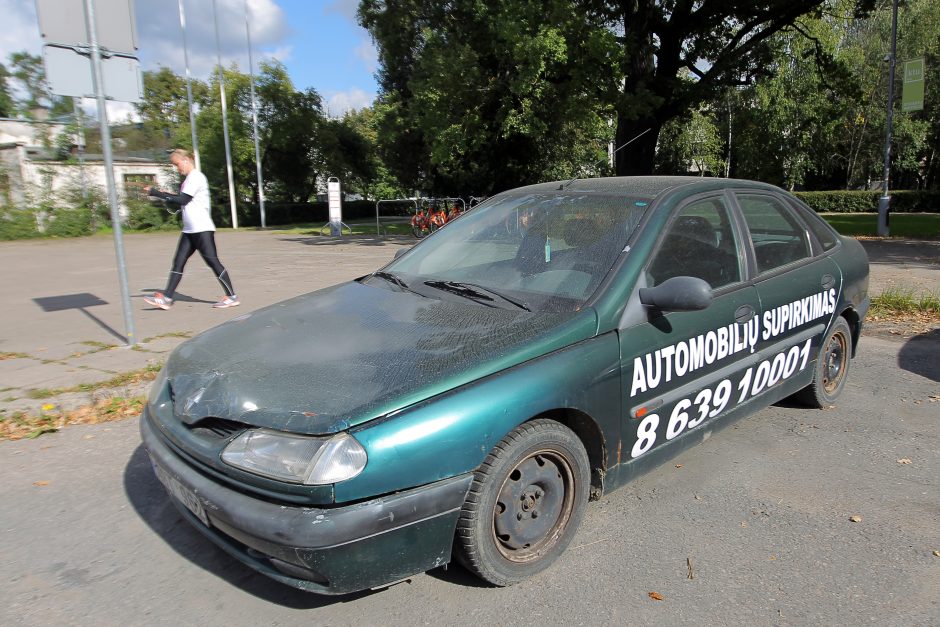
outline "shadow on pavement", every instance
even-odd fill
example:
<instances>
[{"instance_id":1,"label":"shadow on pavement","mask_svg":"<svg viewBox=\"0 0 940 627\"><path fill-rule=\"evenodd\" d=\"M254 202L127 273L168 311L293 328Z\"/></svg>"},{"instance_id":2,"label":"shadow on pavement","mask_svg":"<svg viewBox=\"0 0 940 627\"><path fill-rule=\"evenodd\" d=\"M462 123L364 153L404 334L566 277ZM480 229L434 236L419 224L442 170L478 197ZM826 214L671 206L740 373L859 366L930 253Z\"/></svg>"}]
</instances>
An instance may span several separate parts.
<instances>
[{"instance_id":1,"label":"shadow on pavement","mask_svg":"<svg viewBox=\"0 0 940 627\"><path fill-rule=\"evenodd\" d=\"M903 370L917 374L936 382L940 382L940 363L937 358L940 354L940 329L934 329L928 332L913 337L907 341L901 349L898 356L898 365Z\"/></svg>"},{"instance_id":2,"label":"shadow on pavement","mask_svg":"<svg viewBox=\"0 0 940 627\"><path fill-rule=\"evenodd\" d=\"M279 241L291 242L313 246L334 246L346 244L350 244L359 246L380 247L392 244L406 244L416 242L415 238L407 236L388 236L384 238L380 238L373 235L353 235L338 237L320 236L314 232L309 234L303 234L287 237L279 237Z\"/></svg>"},{"instance_id":3,"label":"shadow on pavement","mask_svg":"<svg viewBox=\"0 0 940 627\"><path fill-rule=\"evenodd\" d=\"M122 342L128 341L125 336L88 311L87 307L107 305L109 303L90 293L77 293L56 296L32 298L32 300L47 313L74 309L79 311L108 333Z\"/></svg>"},{"instance_id":4,"label":"shadow on pavement","mask_svg":"<svg viewBox=\"0 0 940 627\"><path fill-rule=\"evenodd\" d=\"M934 241L875 239L861 239L860 242L868 255L870 263L897 264L903 264L907 267L913 267L940 270L940 242Z\"/></svg>"},{"instance_id":5,"label":"shadow on pavement","mask_svg":"<svg viewBox=\"0 0 940 627\"><path fill-rule=\"evenodd\" d=\"M220 549L182 518L154 474L148 455L142 445L138 445L129 459L124 471L124 489L129 501L139 516L163 541L180 555L199 567L247 593L271 603L295 609L312 609L355 600L374 593L370 591L335 597L318 595L295 589L259 574L236 560Z\"/></svg>"}]
</instances>

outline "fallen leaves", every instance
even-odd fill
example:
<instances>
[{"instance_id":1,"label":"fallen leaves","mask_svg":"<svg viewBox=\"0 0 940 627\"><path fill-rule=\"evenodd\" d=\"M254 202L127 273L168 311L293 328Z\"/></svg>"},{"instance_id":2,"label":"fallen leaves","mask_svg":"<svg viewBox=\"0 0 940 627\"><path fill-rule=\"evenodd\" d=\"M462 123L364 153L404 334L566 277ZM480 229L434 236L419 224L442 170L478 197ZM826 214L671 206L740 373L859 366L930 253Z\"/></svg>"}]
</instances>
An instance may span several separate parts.
<instances>
[{"instance_id":1,"label":"fallen leaves","mask_svg":"<svg viewBox=\"0 0 940 627\"><path fill-rule=\"evenodd\" d=\"M693 567L692 562L690 557L687 557L687 569L688 567L687 579L691 580L695 578L693 570Z\"/></svg>"},{"instance_id":2,"label":"fallen leaves","mask_svg":"<svg viewBox=\"0 0 940 627\"><path fill-rule=\"evenodd\" d=\"M940 557L940 550L934 550L933 553L934 556L936 557Z\"/></svg>"},{"instance_id":3,"label":"fallen leaves","mask_svg":"<svg viewBox=\"0 0 940 627\"><path fill-rule=\"evenodd\" d=\"M898 464L907 465L912 464L912 460L908 458L902 458L897 460Z\"/></svg>"},{"instance_id":4,"label":"fallen leaves","mask_svg":"<svg viewBox=\"0 0 940 627\"><path fill-rule=\"evenodd\" d=\"M37 487L44 487L49 485L49 481L41 480L40 481L36 481L32 484Z\"/></svg>"},{"instance_id":5,"label":"fallen leaves","mask_svg":"<svg viewBox=\"0 0 940 627\"><path fill-rule=\"evenodd\" d=\"M653 591L648 593L648 596L652 599L658 601L663 601L664 599L663 595L657 592Z\"/></svg>"},{"instance_id":6,"label":"fallen leaves","mask_svg":"<svg viewBox=\"0 0 940 627\"><path fill-rule=\"evenodd\" d=\"M129 398L113 397L97 401L74 410L63 410L56 406L48 413L44 404L39 416L30 415L25 412L16 412L0 420L0 440L7 439L12 440L33 439L47 433L55 432L66 425L85 424L98 424L138 416L142 413L145 400L143 396Z\"/></svg>"},{"instance_id":7,"label":"fallen leaves","mask_svg":"<svg viewBox=\"0 0 940 627\"><path fill-rule=\"evenodd\" d=\"M854 515L849 517L849 520L854 523L858 523L862 521L862 517L858 515Z\"/></svg>"}]
</instances>

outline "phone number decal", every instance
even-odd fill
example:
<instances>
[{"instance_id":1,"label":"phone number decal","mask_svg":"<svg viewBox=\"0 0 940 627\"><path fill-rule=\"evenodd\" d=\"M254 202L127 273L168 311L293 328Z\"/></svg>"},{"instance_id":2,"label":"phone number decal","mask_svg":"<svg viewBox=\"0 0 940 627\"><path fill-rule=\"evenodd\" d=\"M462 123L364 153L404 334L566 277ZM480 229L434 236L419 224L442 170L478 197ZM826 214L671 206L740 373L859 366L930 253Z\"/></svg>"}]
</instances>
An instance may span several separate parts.
<instances>
[{"instance_id":1,"label":"phone number decal","mask_svg":"<svg viewBox=\"0 0 940 627\"><path fill-rule=\"evenodd\" d=\"M707 419L716 417L727 408L736 388L737 396L736 405L758 395L806 368L808 361L811 339L807 339L802 345L795 345L746 369L736 387L728 377L714 386L700 390L695 396L681 399L674 405L665 428L664 438L668 441L701 424ZM639 457L653 448L657 441L661 418L657 413L646 414L637 427L637 439L630 454L634 458Z\"/></svg>"}]
</instances>

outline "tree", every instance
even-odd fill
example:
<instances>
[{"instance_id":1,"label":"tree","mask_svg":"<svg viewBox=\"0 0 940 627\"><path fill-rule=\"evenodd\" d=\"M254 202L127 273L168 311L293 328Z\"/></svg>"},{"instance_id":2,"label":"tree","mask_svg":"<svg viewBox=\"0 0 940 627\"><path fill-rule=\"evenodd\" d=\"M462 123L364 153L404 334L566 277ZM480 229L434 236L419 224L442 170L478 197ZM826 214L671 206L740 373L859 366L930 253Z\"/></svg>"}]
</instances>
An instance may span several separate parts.
<instances>
[{"instance_id":1,"label":"tree","mask_svg":"<svg viewBox=\"0 0 940 627\"><path fill-rule=\"evenodd\" d=\"M382 157L405 186L441 193L489 194L505 187L580 174L582 166L604 160L608 131L605 115L597 110L597 84L604 74L606 49L602 42L610 35L577 13L571 0L528 1L524 0L488 4L466 1L442 4L428 0L409 0L394 3L366 0L360 4L360 19L378 44L382 68L379 77L383 92L376 106Z\"/></svg>"},{"instance_id":2,"label":"tree","mask_svg":"<svg viewBox=\"0 0 940 627\"><path fill-rule=\"evenodd\" d=\"M24 117L31 118L35 109L43 107L48 108L51 116L68 115L71 111L71 102L65 98L56 96L52 93L46 81L42 58L37 55L33 55L25 51L10 53L9 59L11 71L10 75L18 82L20 90L25 96L17 101L17 112Z\"/></svg>"},{"instance_id":3,"label":"tree","mask_svg":"<svg viewBox=\"0 0 940 627\"><path fill-rule=\"evenodd\" d=\"M9 91L8 80L10 77L10 73L2 63L0 63L0 117L12 117L15 113L15 103Z\"/></svg>"},{"instance_id":4,"label":"tree","mask_svg":"<svg viewBox=\"0 0 940 627\"><path fill-rule=\"evenodd\" d=\"M522 182L565 169L565 157L573 153L582 157L602 119L616 119L615 143L619 147L639 137L629 148L616 154L616 174L649 174L652 170L661 126L722 94L729 86L746 85L770 74L771 38L807 13L820 14L826 0L765 0L757 3L734 0L580 0L540 2L517 0L490 5L468 0L450 2L362 0L359 20L371 33L380 51L383 100L395 123L386 126L400 152L404 146L425 147L430 160L423 165L433 172L466 177L483 162L496 164L494 176L509 172ZM448 150L478 157L461 159L459 168L448 168ZM875 0L858 0L852 5L860 14L872 6ZM580 143L564 145L563 139L580 135ZM418 138L407 136L411 128L423 131ZM477 139L489 148L474 146Z\"/></svg>"},{"instance_id":5,"label":"tree","mask_svg":"<svg viewBox=\"0 0 940 627\"><path fill-rule=\"evenodd\" d=\"M144 141L154 148L164 149L176 146L192 148L189 108L185 78L178 75L168 68L160 67L157 71L144 71L144 92L142 100L133 106L141 119L141 129ZM195 109L208 102L208 86L202 81L192 80L191 85Z\"/></svg>"}]
</instances>

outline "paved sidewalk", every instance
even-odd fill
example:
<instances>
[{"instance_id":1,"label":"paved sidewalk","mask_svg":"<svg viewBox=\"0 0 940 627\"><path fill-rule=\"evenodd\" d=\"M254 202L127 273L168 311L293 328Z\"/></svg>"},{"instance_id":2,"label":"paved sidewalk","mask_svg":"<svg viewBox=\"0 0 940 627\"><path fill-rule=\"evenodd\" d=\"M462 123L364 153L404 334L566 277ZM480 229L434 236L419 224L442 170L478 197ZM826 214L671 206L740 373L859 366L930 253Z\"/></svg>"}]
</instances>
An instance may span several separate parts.
<instances>
[{"instance_id":1,"label":"paved sidewalk","mask_svg":"<svg viewBox=\"0 0 940 627\"><path fill-rule=\"evenodd\" d=\"M149 384L129 385L124 388L58 395L42 399L30 398L30 390L59 390L109 380L117 375L163 363L171 349L189 337L230 319L271 304L372 272L392 259L397 249L414 244L414 238L351 236L335 238L250 230L218 232L216 239L221 259L231 276L242 305L228 310L211 308L223 294L217 281L197 253L189 260L172 309L166 311L147 306L142 297L164 287L179 233L126 234L124 242L132 312L138 344L128 349L112 236L59 240L0 242L0 266L6 269L0 279L3 307L0 317L0 360L0 410L37 412L46 403L69 410L112 395L131 396L145 393Z\"/></svg>"},{"instance_id":2,"label":"paved sidewalk","mask_svg":"<svg viewBox=\"0 0 940 627\"><path fill-rule=\"evenodd\" d=\"M46 402L68 410L114 394L127 397L145 393L148 383L90 392L74 392L37 400L35 390L61 390L111 379L117 375L163 363L170 351L186 338L232 318L285 299L348 280L369 273L392 259L397 249L415 244L411 237L324 237L244 230L220 232L216 237L221 258L231 275L243 306L222 310L212 309L222 292L213 275L197 255L190 259L173 308L164 312L143 302L143 296L164 286L178 233L126 235L125 248L137 345L127 349L113 242L110 236L76 239L0 243L0 264L7 269L0 280L0 293L4 294L0 323L0 384L0 410L37 413ZM940 294L940 242L918 242L902 240L865 240L872 269L871 295L892 287Z\"/></svg>"}]
</instances>

